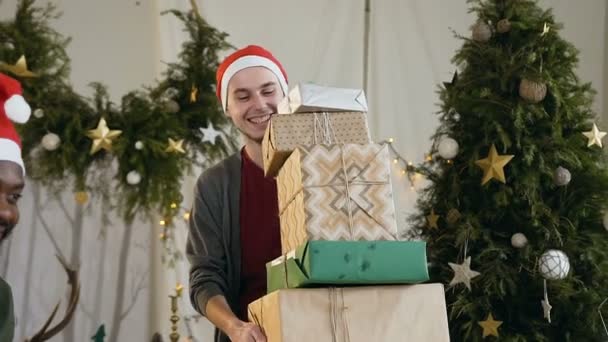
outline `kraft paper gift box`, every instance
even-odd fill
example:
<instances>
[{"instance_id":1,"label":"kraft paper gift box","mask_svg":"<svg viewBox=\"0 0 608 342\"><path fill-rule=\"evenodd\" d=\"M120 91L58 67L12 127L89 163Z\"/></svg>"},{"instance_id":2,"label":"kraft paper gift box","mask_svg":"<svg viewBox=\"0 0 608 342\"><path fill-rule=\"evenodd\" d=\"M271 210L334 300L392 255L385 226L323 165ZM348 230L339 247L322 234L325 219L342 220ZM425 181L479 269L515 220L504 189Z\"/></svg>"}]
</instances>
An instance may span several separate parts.
<instances>
[{"instance_id":1,"label":"kraft paper gift box","mask_svg":"<svg viewBox=\"0 0 608 342\"><path fill-rule=\"evenodd\" d=\"M368 107L365 92L361 89L343 88L324 86L311 83L300 83L293 88L278 105L277 110L279 114L322 112L368 112Z\"/></svg>"},{"instance_id":2,"label":"kraft paper gift box","mask_svg":"<svg viewBox=\"0 0 608 342\"><path fill-rule=\"evenodd\" d=\"M356 112L342 112L338 113L316 113L281 115L272 116L265 133L262 144L263 152L263 163L266 176L276 176L277 172L296 146L303 145L347 143L366 144L371 142L366 113Z\"/></svg>"},{"instance_id":3,"label":"kraft paper gift box","mask_svg":"<svg viewBox=\"0 0 608 342\"><path fill-rule=\"evenodd\" d=\"M304 341L329 342L443 342L450 341L445 300L444 288L442 284L421 284L419 285L404 285L303 289L288 289L275 291L251 303L248 308L249 320L259 325L265 334L268 342L300 342Z\"/></svg>"},{"instance_id":4,"label":"kraft paper gift box","mask_svg":"<svg viewBox=\"0 0 608 342\"><path fill-rule=\"evenodd\" d=\"M356 144L303 146L296 148L280 170L277 179L277 184L281 230L282 254L287 253L309 240L347 240L351 241L398 240L398 235L390 174L390 163L387 145L371 144L361 145Z\"/></svg>"},{"instance_id":5,"label":"kraft paper gift box","mask_svg":"<svg viewBox=\"0 0 608 342\"><path fill-rule=\"evenodd\" d=\"M266 264L267 274L267 288L269 293L278 289L324 285L387 284L410 284L423 282L429 279L426 254L426 243L422 241L308 241L296 249Z\"/></svg>"}]
</instances>

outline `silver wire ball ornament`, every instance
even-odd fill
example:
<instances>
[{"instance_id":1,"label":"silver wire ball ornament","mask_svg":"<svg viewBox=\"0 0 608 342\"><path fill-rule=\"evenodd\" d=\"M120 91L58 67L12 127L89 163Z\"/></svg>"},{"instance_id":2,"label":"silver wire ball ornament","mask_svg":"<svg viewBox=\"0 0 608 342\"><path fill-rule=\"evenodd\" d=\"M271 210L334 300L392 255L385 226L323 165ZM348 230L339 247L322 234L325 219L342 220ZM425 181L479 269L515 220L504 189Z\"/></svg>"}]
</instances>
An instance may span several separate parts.
<instances>
[{"instance_id":1,"label":"silver wire ball ornament","mask_svg":"<svg viewBox=\"0 0 608 342\"><path fill-rule=\"evenodd\" d=\"M563 251L554 249L550 249L543 253L539 259L538 263L539 271L544 278L548 280L558 280L566 278L569 272L570 268L569 258L567 256Z\"/></svg>"},{"instance_id":2,"label":"silver wire ball ornament","mask_svg":"<svg viewBox=\"0 0 608 342\"><path fill-rule=\"evenodd\" d=\"M571 180L571 174L569 170L560 166L554 172L554 183L558 186L565 186L569 184Z\"/></svg>"}]
</instances>

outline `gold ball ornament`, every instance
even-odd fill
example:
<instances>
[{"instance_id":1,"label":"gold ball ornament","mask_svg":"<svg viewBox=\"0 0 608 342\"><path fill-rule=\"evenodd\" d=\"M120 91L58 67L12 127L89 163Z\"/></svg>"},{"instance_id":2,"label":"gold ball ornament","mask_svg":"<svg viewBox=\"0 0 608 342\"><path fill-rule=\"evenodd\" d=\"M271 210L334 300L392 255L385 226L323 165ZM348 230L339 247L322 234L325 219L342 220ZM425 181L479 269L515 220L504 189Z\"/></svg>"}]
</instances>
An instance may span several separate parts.
<instances>
[{"instance_id":1,"label":"gold ball ornament","mask_svg":"<svg viewBox=\"0 0 608 342\"><path fill-rule=\"evenodd\" d=\"M489 41L492 36L492 30L490 26L484 22L482 21L478 21L472 28L472 39L478 42L485 42Z\"/></svg>"},{"instance_id":2,"label":"gold ball ornament","mask_svg":"<svg viewBox=\"0 0 608 342\"><path fill-rule=\"evenodd\" d=\"M88 201L89 197L87 192L85 191L79 191L74 194L74 197L77 204L81 205L85 205Z\"/></svg>"},{"instance_id":3,"label":"gold ball ornament","mask_svg":"<svg viewBox=\"0 0 608 342\"><path fill-rule=\"evenodd\" d=\"M500 33L506 33L510 31L511 29L511 24L509 20L507 19L503 19L497 22L497 31Z\"/></svg>"},{"instance_id":4,"label":"gold ball ornament","mask_svg":"<svg viewBox=\"0 0 608 342\"><path fill-rule=\"evenodd\" d=\"M519 95L525 100L531 103L538 103L542 101L545 97L547 93L547 86L543 83L532 81L527 79L523 79L520 84L519 91Z\"/></svg>"}]
</instances>

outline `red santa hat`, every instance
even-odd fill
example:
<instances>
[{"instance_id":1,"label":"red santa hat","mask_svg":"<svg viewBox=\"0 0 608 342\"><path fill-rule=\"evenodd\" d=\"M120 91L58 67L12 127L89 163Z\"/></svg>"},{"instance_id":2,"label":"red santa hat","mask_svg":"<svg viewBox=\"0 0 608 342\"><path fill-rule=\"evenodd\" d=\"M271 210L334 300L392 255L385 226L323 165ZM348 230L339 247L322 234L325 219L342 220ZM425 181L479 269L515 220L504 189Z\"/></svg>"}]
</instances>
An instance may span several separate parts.
<instances>
[{"instance_id":1,"label":"red santa hat","mask_svg":"<svg viewBox=\"0 0 608 342\"><path fill-rule=\"evenodd\" d=\"M7 161L11 161L20 165L25 175L25 169L21 154L21 140L15 129L13 122L20 123L25 123L29 118L31 113L31 109L23 97L21 85L17 80L0 73L0 160Z\"/></svg>"},{"instance_id":2,"label":"red santa hat","mask_svg":"<svg viewBox=\"0 0 608 342\"><path fill-rule=\"evenodd\" d=\"M217 83L216 92L219 99L222 104L222 108L226 111L227 103L227 92L229 81L237 72L246 68L260 66L265 67L275 74L279 82L281 88L284 94L288 94L288 88L287 75L282 65L268 50L256 45L251 45L236 51L224 59L218 68L216 75L216 79Z\"/></svg>"}]
</instances>

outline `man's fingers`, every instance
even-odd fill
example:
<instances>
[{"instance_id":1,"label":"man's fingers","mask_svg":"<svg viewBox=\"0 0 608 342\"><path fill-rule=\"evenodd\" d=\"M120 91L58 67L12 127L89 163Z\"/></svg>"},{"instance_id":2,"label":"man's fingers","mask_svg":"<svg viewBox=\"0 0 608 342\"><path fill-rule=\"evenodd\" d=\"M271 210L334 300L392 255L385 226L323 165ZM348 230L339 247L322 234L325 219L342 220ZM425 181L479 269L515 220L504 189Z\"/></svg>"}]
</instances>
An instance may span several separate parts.
<instances>
[{"instance_id":1,"label":"man's fingers","mask_svg":"<svg viewBox=\"0 0 608 342\"><path fill-rule=\"evenodd\" d=\"M251 327L251 333L255 340L255 342L265 342L267 341L265 336L262 332L260 328L256 325Z\"/></svg>"}]
</instances>

